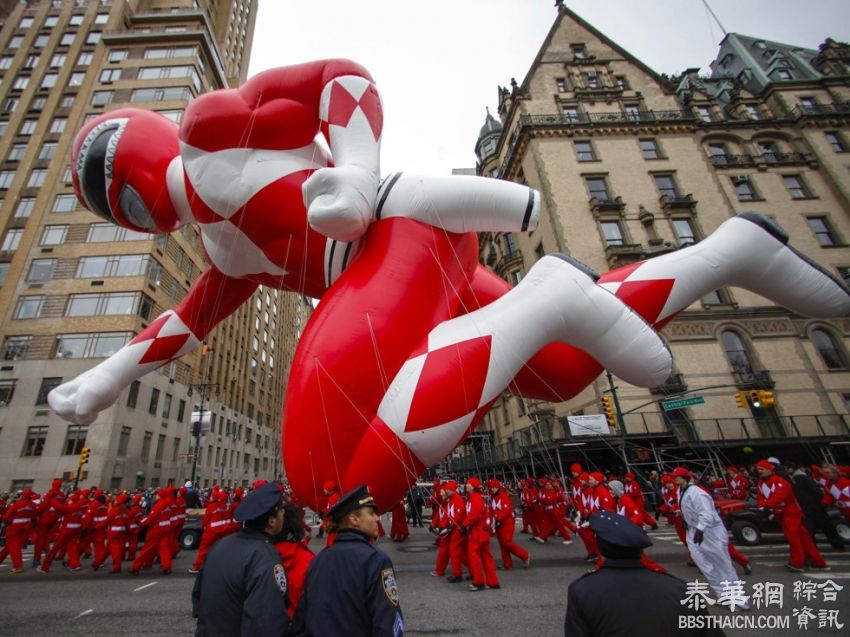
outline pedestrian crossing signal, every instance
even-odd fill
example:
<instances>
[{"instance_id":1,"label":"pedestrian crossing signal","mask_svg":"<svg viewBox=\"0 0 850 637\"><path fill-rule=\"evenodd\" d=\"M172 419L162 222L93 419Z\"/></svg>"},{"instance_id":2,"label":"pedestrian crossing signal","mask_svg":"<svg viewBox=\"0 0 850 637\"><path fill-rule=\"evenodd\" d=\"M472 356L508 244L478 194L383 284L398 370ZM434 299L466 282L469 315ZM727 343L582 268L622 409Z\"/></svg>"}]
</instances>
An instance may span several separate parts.
<instances>
[{"instance_id":1,"label":"pedestrian crossing signal","mask_svg":"<svg viewBox=\"0 0 850 637\"><path fill-rule=\"evenodd\" d=\"M604 395L601 399L603 413L605 414L609 426L616 428L618 427L618 422L615 408L613 402L613 398L609 395Z\"/></svg>"},{"instance_id":2,"label":"pedestrian crossing signal","mask_svg":"<svg viewBox=\"0 0 850 637\"><path fill-rule=\"evenodd\" d=\"M746 409L748 407L747 398L745 393L741 391L735 393L735 398L737 407Z\"/></svg>"},{"instance_id":3,"label":"pedestrian crossing signal","mask_svg":"<svg viewBox=\"0 0 850 637\"><path fill-rule=\"evenodd\" d=\"M759 400L763 408L772 407L775 403L774 394L772 391L762 390L758 392L759 394Z\"/></svg>"},{"instance_id":4,"label":"pedestrian crossing signal","mask_svg":"<svg viewBox=\"0 0 850 637\"><path fill-rule=\"evenodd\" d=\"M761 390L753 390L749 392L750 400L754 408L762 408L761 397Z\"/></svg>"},{"instance_id":5,"label":"pedestrian crossing signal","mask_svg":"<svg viewBox=\"0 0 850 637\"><path fill-rule=\"evenodd\" d=\"M86 447L83 447L80 453L79 463L81 466L87 464L89 461L90 449Z\"/></svg>"}]
</instances>

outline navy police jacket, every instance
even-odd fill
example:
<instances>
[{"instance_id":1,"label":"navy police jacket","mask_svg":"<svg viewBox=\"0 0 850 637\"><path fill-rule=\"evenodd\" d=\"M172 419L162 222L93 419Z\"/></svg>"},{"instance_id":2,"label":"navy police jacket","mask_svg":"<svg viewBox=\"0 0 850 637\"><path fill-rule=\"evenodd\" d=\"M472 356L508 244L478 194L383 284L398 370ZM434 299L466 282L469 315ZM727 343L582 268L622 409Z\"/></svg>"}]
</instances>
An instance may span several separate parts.
<instances>
[{"instance_id":1,"label":"navy police jacket","mask_svg":"<svg viewBox=\"0 0 850 637\"><path fill-rule=\"evenodd\" d=\"M366 535L353 529L344 529L339 532L333 546L322 551L311 562L294 622L293 634L314 637L357 637L362 636L401 637L404 631L403 620L393 565L389 557L370 543Z\"/></svg>"},{"instance_id":2,"label":"navy police jacket","mask_svg":"<svg viewBox=\"0 0 850 637\"><path fill-rule=\"evenodd\" d=\"M256 637L283 635L289 629L287 581L283 566L270 536L263 532L245 528L216 542L208 553L201 572L197 575L192 593L193 616L197 617L196 637L234 636L238 635Z\"/></svg>"}]
</instances>

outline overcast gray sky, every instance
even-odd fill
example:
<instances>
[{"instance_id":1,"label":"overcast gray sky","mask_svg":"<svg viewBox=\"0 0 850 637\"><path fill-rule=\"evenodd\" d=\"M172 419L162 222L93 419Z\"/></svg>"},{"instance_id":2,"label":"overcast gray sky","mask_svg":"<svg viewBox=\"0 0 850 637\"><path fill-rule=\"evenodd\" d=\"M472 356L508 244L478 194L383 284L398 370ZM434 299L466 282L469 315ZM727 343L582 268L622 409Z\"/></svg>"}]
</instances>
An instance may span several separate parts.
<instances>
[{"instance_id":1,"label":"overcast gray sky","mask_svg":"<svg viewBox=\"0 0 850 637\"><path fill-rule=\"evenodd\" d=\"M456 167L472 167L475 163L474 146L488 106L495 115L498 85L508 86L513 76L521 83L557 14L552 0L260 0L250 74L277 66L330 57L347 57L363 64L374 76L384 102L385 124L382 146L382 173L399 170L446 174ZM659 73L675 73L696 65L706 71L724 34L700 0L567 0L568 7ZM815 49L827 37L850 42L850 0L707 0L725 30Z\"/></svg>"}]
</instances>

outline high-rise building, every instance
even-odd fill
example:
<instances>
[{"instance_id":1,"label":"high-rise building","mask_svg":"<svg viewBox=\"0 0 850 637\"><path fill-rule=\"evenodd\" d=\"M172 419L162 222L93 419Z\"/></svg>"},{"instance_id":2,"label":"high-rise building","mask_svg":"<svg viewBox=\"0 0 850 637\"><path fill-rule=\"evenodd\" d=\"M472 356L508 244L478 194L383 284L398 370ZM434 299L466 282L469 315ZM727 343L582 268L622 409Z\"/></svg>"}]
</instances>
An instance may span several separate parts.
<instances>
[{"instance_id":1,"label":"high-rise building","mask_svg":"<svg viewBox=\"0 0 850 637\"><path fill-rule=\"evenodd\" d=\"M234 86L245 80L258 0L116 0L46 1L5 3L0 32L0 340L0 490L31 485L41 491L53 477L74 474L82 447L91 449L90 462L83 467L83 483L117 489L180 483L190 477L195 459L199 485L246 485L258 477L276 478L282 475L279 428L287 367L298 334L312 307L302 298L261 287L254 296L207 336L204 347L132 383L114 405L89 426L70 425L49 410L45 397L52 388L80 374L122 347L157 316L181 300L205 266L197 229L191 225L170 236L138 233L105 223L78 204L71 185L69 162L72 137L91 117L124 105L152 109L178 122L187 103L201 92ZM196 456L192 421L206 423Z\"/></svg>"},{"instance_id":2,"label":"high-rise building","mask_svg":"<svg viewBox=\"0 0 850 637\"><path fill-rule=\"evenodd\" d=\"M480 243L481 259L513 284L545 253L566 252L601 272L694 245L739 211L755 211L772 217L789 233L792 245L845 281L850 281L850 161L850 46L827 39L817 51L735 34L725 36L709 76L691 68L677 77L661 76L559 2L555 21L525 78L499 90L499 122L488 113L476 147L479 174L528 184L543 193L539 228L529 233L482 233ZM674 372L663 385L647 390L614 379L615 393L604 374L573 399L558 405L504 395L454 460L454 468L484 471L536 463L536 470L559 471L557 461L586 455L602 464L700 457L717 465L727 458L740 462L766 452L810 461L847 458L850 392L847 319L812 320L784 309L751 292L726 286L693 303L661 332L674 356ZM580 436L570 416L601 415L611 410L612 435Z\"/></svg>"}]
</instances>

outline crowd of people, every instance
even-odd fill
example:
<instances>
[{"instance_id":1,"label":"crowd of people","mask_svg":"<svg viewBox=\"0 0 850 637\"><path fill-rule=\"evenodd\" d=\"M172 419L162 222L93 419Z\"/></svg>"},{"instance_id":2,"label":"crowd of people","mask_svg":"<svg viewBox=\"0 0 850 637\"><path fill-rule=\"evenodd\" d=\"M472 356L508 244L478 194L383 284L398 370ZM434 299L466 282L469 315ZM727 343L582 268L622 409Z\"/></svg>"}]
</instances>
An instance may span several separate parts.
<instances>
[{"instance_id":1,"label":"crowd of people","mask_svg":"<svg viewBox=\"0 0 850 637\"><path fill-rule=\"evenodd\" d=\"M515 533L528 534L530 540L544 544L557 538L569 546L577 534L592 572L599 572L614 551L599 533L610 521L625 518L641 531L656 528L662 515L687 547L689 565L697 566L719 595L722 581L738 579L733 562L751 574L751 561L732 544L718 508L732 501L745 501L778 520L791 550L786 568L796 572L830 569L812 538L821 529L836 549L846 549L824 509L835 505L850 522L850 467L829 465L785 466L773 457L748 467L727 467L725 476L710 476L683 465L661 475L654 471L641 481L633 471L586 471L578 462L570 466L570 477L527 477L511 481L473 476L456 479L435 477L429 498L419 486L391 510L390 539L401 542L409 537L409 524L424 526L422 504L431 505L430 530L438 547L433 575L454 584L468 579L469 592L502 588L490 542L495 535L502 570L513 570L515 558L528 569L532 554L515 541ZM276 582L282 583L286 623L299 621L297 610L305 594L316 602L328 594L328 581L339 578L339 560L360 559L391 604L380 608L381 617L359 617L364 626L373 620L404 627L390 558L372 546L385 533L367 487L343 495L332 480L325 483L319 535L325 535L326 552L342 542L333 554L345 557L319 559L309 547L313 528L305 522L305 509L290 497L284 484L257 481L249 492L241 488L195 491L190 484L137 493L107 493L96 487L65 492L57 479L44 495L23 488L11 502L0 496L0 516L5 526L5 544L0 552L0 562L10 556L13 575L24 571L23 548L33 542L33 567L46 574L57 559L74 572L82 569L81 557L92 557L91 568L98 570L111 558L111 573L120 573L126 560L133 575L158 561L162 574L169 574L180 547L178 540L189 508L204 506L202 542L189 572L204 574L206 563L218 552L220 563L255 550L246 541L261 538L266 545L261 569L271 565ZM648 556L643 536L630 534L628 551L646 571L666 573L666 569ZM325 583L316 585L313 563L338 563L323 570ZM205 572L216 571L215 583L223 577L221 564ZM195 590L200 604L201 575ZM311 620L323 626L330 618ZM217 584L206 584L207 595Z\"/></svg>"}]
</instances>

